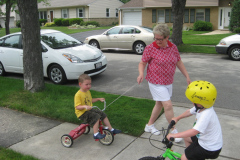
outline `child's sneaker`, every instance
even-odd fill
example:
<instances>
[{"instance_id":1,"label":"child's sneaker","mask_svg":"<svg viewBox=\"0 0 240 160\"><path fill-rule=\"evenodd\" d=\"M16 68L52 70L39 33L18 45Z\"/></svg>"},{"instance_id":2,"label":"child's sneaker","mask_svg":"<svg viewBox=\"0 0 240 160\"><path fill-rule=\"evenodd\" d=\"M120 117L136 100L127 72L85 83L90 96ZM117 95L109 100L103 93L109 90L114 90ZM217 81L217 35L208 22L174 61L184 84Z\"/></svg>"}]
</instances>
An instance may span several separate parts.
<instances>
[{"instance_id":1,"label":"child's sneaker","mask_svg":"<svg viewBox=\"0 0 240 160\"><path fill-rule=\"evenodd\" d=\"M155 135L160 135L160 131L155 128L154 125L155 124L153 124L149 126L146 124L144 131L146 132L150 132Z\"/></svg>"},{"instance_id":2,"label":"child's sneaker","mask_svg":"<svg viewBox=\"0 0 240 160\"><path fill-rule=\"evenodd\" d=\"M104 134L99 133L95 136L94 134L93 137L95 139L102 139L106 137L106 135Z\"/></svg>"},{"instance_id":3,"label":"child's sneaker","mask_svg":"<svg viewBox=\"0 0 240 160\"><path fill-rule=\"evenodd\" d=\"M116 134L121 133L121 130L115 129L112 131L110 131L114 134Z\"/></svg>"},{"instance_id":4,"label":"child's sneaker","mask_svg":"<svg viewBox=\"0 0 240 160\"><path fill-rule=\"evenodd\" d=\"M182 138L175 138L174 142L178 143L182 141ZM175 129L170 132L174 134L178 133L177 129L175 127Z\"/></svg>"}]
</instances>

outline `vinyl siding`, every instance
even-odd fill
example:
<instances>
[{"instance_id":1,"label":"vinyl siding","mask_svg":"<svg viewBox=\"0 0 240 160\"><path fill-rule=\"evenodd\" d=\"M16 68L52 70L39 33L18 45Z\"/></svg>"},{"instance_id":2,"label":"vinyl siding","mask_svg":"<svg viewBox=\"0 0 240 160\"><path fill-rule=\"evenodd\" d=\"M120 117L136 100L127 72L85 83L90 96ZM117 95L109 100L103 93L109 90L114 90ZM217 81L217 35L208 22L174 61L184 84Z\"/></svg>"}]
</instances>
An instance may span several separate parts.
<instances>
[{"instance_id":1,"label":"vinyl siding","mask_svg":"<svg viewBox=\"0 0 240 160\"><path fill-rule=\"evenodd\" d=\"M106 8L109 8L110 9L110 13L109 18L114 17L116 17L116 8L118 8L122 5L124 4L118 0L99 0L89 5L89 7L90 17L88 18L106 18Z\"/></svg>"}]
</instances>

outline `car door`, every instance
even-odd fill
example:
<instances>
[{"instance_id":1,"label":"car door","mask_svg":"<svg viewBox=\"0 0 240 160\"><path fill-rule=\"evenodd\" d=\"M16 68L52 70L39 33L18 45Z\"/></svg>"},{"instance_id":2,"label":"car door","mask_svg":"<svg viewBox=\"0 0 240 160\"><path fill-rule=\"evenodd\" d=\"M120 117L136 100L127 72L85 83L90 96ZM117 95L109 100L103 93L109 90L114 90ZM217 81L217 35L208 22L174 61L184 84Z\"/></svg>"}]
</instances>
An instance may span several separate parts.
<instances>
[{"instance_id":1,"label":"car door","mask_svg":"<svg viewBox=\"0 0 240 160\"><path fill-rule=\"evenodd\" d=\"M10 36L4 38L2 43L0 47L0 58L4 67L6 71L6 72L10 72L23 73L23 52L21 43L21 35L19 34Z\"/></svg>"},{"instance_id":2,"label":"car door","mask_svg":"<svg viewBox=\"0 0 240 160\"><path fill-rule=\"evenodd\" d=\"M108 48L108 49L111 48L118 48L118 37L121 30L121 27L115 27L109 30L101 37L100 42L101 49Z\"/></svg>"},{"instance_id":3,"label":"car door","mask_svg":"<svg viewBox=\"0 0 240 160\"><path fill-rule=\"evenodd\" d=\"M132 45L135 40L135 28L133 27L123 27L119 35L118 36L118 44L120 49L132 49Z\"/></svg>"}]
</instances>

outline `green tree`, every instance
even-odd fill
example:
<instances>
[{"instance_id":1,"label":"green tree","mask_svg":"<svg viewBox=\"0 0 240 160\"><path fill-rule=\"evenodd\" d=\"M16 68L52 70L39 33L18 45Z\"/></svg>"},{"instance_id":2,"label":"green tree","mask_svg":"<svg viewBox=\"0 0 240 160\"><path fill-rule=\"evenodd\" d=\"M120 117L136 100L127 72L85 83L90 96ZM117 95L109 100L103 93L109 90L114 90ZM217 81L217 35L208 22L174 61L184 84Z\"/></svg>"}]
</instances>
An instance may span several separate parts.
<instances>
[{"instance_id":1,"label":"green tree","mask_svg":"<svg viewBox=\"0 0 240 160\"><path fill-rule=\"evenodd\" d=\"M186 2L186 0L171 0L172 2L172 12L174 13L173 24L172 36L171 37L173 43L178 46L178 45L183 44L182 37L183 21L184 13Z\"/></svg>"},{"instance_id":2,"label":"green tree","mask_svg":"<svg viewBox=\"0 0 240 160\"><path fill-rule=\"evenodd\" d=\"M5 15L6 17L5 25L5 29L6 35L9 34L10 34L9 24L10 20L10 14L12 11L16 11L14 12L18 13L18 10L15 10L15 9L17 5L17 0L0 0L0 5L4 5L5 3L6 7L6 11L5 13L1 11L0 10L0 15ZM38 3L43 2L47 5L49 5L48 0L37 0Z\"/></svg>"},{"instance_id":3,"label":"green tree","mask_svg":"<svg viewBox=\"0 0 240 160\"><path fill-rule=\"evenodd\" d=\"M38 5L37 0L17 0L17 4L19 9L19 13L21 22L22 37L23 45L23 53L24 83L24 89L34 93L43 90L45 86L44 81L43 71L42 54L42 50L40 40L40 29L38 13Z\"/></svg>"},{"instance_id":4,"label":"green tree","mask_svg":"<svg viewBox=\"0 0 240 160\"><path fill-rule=\"evenodd\" d=\"M9 24L10 20L10 13L12 10L13 12L16 5L17 0L1 0L0 3L0 5L4 5L5 3L6 7L6 13L1 12L1 14L6 16L5 25L5 29L6 35L9 34L10 34Z\"/></svg>"},{"instance_id":5,"label":"green tree","mask_svg":"<svg viewBox=\"0 0 240 160\"><path fill-rule=\"evenodd\" d=\"M234 31L235 29L240 27L240 0L236 0L233 2L233 6L231 12L230 20L229 29L230 31Z\"/></svg>"}]
</instances>

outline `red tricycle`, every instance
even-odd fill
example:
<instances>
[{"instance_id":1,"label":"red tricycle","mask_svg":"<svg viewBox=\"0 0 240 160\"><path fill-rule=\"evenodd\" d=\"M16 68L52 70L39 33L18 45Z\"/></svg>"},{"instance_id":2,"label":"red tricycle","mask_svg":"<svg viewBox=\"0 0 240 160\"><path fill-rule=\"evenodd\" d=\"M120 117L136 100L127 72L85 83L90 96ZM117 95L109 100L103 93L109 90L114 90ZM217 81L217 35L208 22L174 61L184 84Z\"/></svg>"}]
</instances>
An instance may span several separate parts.
<instances>
[{"instance_id":1,"label":"red tricycle","mask_svg":"<svg viewBox=\"0 0 240 160\"><path fill-rule=\"evenodd\" d=\"M78 126L78 127L73 130L71 130L69 134L64 134L61 138L61 142L63 146L68 148L72 146L73 144L73 140L77 139L77 138L83 134L88 134L90 131L90 125L86 123L83 123ZM100 119L99 124L99 132L106 135L106 137L102 139L95 139L95 141L99 141L101 144L106 145L111 145L114 140L114 135L108 129L108 127L105 127ZM106 103L104 100L104 109L102 110L103 112L106 108ZM94 106L91 108L95 108L99 109L98 107Z\"/></svg>"}]
</instances>

